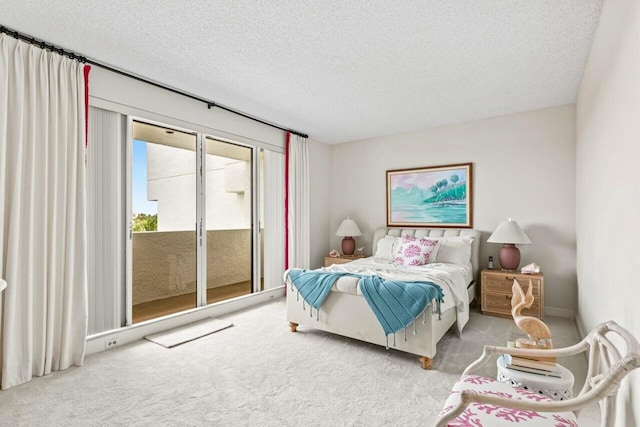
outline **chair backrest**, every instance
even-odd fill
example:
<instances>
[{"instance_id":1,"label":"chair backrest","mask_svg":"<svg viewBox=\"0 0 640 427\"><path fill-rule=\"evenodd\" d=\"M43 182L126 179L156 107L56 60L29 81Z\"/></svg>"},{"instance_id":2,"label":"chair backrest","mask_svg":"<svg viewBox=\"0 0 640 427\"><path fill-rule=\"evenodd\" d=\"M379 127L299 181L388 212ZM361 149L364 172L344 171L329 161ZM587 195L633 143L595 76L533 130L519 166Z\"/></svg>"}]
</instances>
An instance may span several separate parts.
<instances>
[{"instance_id":1,"label":"chair backrest","mask_svg":"<svg viewBox=\"0 0 640 427\"><path fill-rule=\"evenodd\" d=\"M596 326L583 341L588 347L589 355L587 373L584 386L579 394L581 396L591 391L595 391L604 400L601 405L603 425L613 425L615 418L615 401L622 379L629 373L640 366L640 343L630 332L613 321L607 321ZM609 338L617 335L625 342L626 351L623 355Z\"/></svg>"},{"instance_id":2,"label":"chair backrest","mask_svg":"<svg viewBox=\"0 0 640 427\"><path fill-rule=\"evenodd\" d=\"M517 404L509 404L510 408L532 409L538 411L553 412L558 409L573 411L577 416L581 408L598 401L601 406L602 426L611 427L615 422L615 406L617 394L622 380L627 374L640 366L640 343L631 333L613 321L608 321L598 325L580 342L569 347L554 349L507 349L503 347L485 346L482 356L466 368L462 375L470 375L489 361L491 355L500 354L506 351L515 355L539 356L544 353L550 353L554 357L564 357L589 352L587 374L583 388L579 394L563 402L529 402L521 401ZM443 426L462 413L471 402L477 402L494 405L504 405L508 399L467 390L462 390L460 402L441 416L436 425ZM614 343L621 345L625 347L622 352Z\"/></svg>"}]
</instances>

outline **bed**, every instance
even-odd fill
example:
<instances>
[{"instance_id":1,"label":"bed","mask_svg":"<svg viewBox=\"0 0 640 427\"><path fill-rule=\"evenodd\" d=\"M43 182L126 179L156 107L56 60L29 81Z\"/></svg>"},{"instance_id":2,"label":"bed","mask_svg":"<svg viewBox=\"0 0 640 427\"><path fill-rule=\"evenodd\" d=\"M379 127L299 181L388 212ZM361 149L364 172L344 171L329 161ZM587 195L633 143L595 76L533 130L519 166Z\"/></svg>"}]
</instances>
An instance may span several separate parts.
<instances>
[{"instance_id":1,"label":"bed","mask_svg":"<svg viewBox=\"0 0 640 427\"><path fill-rule=\"evenodd\" d=\"M292 332L296 332L300 325L325 331L417 355L424 369L429 369L436 354L436 344L454 324L460 334L469 317L469 303L476 298L476 278L478 274L480 233L476 230L466 229L434 229L380 228L375 231L372 242L373 256L344 264L335 264L317 271L354 273L363 275L376 274L382 277L393 277L407 280L420 277L425 281L430 281L440 286L445 296L438 313L433 302L429 310L425 310L424 321L416 321L408 333L395 333L391 340L385 334L376 316L358 288L358 281L352 277L342 277L336 281L316 314L311 315L289 277L289 272L284 272L287 286L287 319ZM396 266L393 258L379 256L382 248L394 238L397 244L404 236L437 240L439 248L448 248L460 241L467 242L471 250L463 256L464 261L459 259L459 253L442 251L442 259L438 259L441 253L434 251L428 264L421 266ZM415 326L416 334L412 334Z\"/></svg>"}]
</instances>

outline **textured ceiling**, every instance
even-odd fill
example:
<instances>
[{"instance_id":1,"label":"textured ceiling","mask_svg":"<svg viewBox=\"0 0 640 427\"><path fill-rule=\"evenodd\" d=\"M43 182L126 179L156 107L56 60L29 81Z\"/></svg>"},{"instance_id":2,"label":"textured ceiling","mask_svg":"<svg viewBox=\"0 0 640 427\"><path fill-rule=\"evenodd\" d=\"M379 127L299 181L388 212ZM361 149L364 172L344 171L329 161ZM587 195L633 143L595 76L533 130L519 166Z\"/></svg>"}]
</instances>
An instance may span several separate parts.
<instances>
[{"instance_id":1,"label":"textured ceiling","mask_svg":"<svg viewBox=\"0 0 640 427\"><path fill-rule=\"evenodd\" d=\"M182 0L103 1L69 0L62 1L0 0L0 24L61 46L110 65L180 89L310 135L314 139L329 143L344 142L575 102L603 0L422 0L374 1L308 0Z\"/></svg>"}]
</instances>

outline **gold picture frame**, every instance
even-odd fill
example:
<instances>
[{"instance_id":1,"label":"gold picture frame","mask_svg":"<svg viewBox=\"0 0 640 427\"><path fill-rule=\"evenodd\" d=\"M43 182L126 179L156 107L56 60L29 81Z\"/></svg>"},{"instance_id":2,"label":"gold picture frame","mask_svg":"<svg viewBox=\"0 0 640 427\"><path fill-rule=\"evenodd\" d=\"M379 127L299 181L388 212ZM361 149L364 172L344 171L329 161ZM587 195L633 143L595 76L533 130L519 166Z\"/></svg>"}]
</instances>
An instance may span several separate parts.
<instances>
[{"instance_id":1,"label":"gold picture frame","mask_svg":"<svg viewBox=\"0 0 640 427\"><path fill-rule=\"evenodd\" d=\"M387 227L429 227L452 228L473 228L472 183L472 163L456 164L386 171L387 185Z\"/></svg>"}]
</instances>

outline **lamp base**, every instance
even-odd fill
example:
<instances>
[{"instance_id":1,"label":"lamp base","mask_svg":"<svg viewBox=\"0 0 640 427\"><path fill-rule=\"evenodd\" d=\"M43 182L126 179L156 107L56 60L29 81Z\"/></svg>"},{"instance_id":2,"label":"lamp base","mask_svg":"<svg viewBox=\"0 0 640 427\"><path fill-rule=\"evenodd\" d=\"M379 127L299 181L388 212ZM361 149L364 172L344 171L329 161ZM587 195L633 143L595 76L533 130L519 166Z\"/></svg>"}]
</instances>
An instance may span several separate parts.
<instances>
[{"instance_id":1,"label":"lamp base","mask_svg":"<svg viewBox=\"0 0 640 427\"><path fill-rule=\"evenodd\" d=\"M521 256L518 248L513 244L509 244L505 243L501 248L499 252L499 261L500 265L503 270L512 271L517 270L520 263Z\"/></svg>"},{"instance_id":2,"label":"lamp base","mask_svg":"<svg viewBox=\"0 0 640 427\"><path fill-rule=\"evenodd\" d=\"M350 256L354 254L355 250L355 240L353 237L347 236L342 241L342 251L344 255L348 255Z\"/></svg>"}]
</instances>

